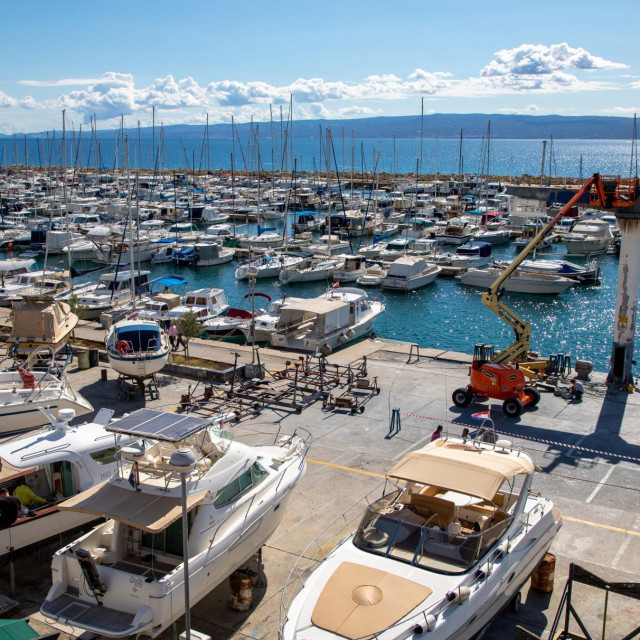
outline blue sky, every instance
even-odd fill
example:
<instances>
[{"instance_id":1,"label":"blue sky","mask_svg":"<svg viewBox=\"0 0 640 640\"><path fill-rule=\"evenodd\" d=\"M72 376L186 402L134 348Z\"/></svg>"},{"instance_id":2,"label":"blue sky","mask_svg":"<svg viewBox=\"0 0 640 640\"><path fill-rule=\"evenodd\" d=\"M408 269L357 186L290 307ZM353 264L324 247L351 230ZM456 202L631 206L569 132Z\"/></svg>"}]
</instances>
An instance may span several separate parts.
<instances>
[{"instance_id":1,"label":"blue sky","mask_svg":"<svg viewBox=\"0 0 640 640\"><path fill-rule=\"evenodd\" d=\"M156 123L203 123L208 112L210 122L267 120L271 104L275 114L288 113L291 94L295 119L419 114L423 97L425 113L506 113L582 115L632 115L640 106L640 49L636 46L640 7L638 0L537 2L461 0L457 2L329 0L319 3L282 1L270 2L247 1L113 0L106 4L66 0L61 3L35 1L3 3L2 68L0 72L0 133L60 129L62 108L73 126L86 125L95 114L99 128L115 127L123 115L128 125L150 125L152 105L156 107Z\"/></svg>"}]
</instances>

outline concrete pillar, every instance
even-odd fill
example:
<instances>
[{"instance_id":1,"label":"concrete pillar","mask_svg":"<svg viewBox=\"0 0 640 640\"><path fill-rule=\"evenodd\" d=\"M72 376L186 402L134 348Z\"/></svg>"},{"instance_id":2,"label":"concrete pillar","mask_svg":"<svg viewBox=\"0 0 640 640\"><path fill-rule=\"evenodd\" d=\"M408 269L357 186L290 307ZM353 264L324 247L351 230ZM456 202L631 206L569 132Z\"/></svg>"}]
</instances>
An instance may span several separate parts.
<instances>
[{"instance_id":1,"label":"concrete pillar","mask_svg":"<svg viewBox=\"0 0 640 640\"><path fill-rule=\"evenodd\" d=\"M632 370L638 299L638 291L640 280L640 213L633 212L616 213L616 217L621 233L620 259L618 277L617 293L612 352L608 382L612 386L618 388L633 383Z\"/></svg>"}]
</instances>

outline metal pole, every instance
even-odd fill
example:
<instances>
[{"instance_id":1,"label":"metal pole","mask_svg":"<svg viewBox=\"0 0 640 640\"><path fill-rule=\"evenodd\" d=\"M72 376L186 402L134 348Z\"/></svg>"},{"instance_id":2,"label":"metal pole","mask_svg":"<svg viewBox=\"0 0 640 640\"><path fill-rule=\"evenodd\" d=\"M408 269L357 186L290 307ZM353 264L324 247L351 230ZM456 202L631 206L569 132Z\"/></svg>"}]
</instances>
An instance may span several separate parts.
<instances>
[{"instance_id":1,"label":"metal pole","mask_svg":"<svg viewBox=\"0 0 640 640\"><path fill-rule=\"evenodd\" d=\"M191 640L191 635L190 605L189 582L189 568L188 561L189 557L188 546L188 531L186 489L186 473L180 473L181 481L182 505L182 525L183 547L184 571L185 614L185 634L186 640Z\"/></svg>"}]
</instances>

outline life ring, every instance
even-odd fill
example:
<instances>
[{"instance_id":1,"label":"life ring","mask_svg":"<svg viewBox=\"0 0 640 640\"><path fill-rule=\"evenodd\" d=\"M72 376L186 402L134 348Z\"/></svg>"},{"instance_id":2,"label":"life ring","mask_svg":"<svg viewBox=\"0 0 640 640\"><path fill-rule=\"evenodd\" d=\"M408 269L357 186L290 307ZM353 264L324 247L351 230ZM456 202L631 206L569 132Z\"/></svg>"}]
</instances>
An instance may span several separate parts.
<instances>
[{"instance_id":1,"label":"life ring","mask_svg":"<svg viewBox=\"0 0 640 640\"><path fill-rule=\"evenodd\" d=\"M390 537L387 533L379 529L372 527L367 527L369 528L359 530L358 533L363 543L370 548L380 548L388 545Z\"/></svg>"},{"instance_id":2,"label":"life ring","mask_svg":"<svg viewBox=\"0 0 640 640\"><path fill-rule=\"evenodd\" d=\"M127 341L123 340L119 340L116 346L117 351L122 355L130 351L130 347Z\"/></svg>"}]
</instances>

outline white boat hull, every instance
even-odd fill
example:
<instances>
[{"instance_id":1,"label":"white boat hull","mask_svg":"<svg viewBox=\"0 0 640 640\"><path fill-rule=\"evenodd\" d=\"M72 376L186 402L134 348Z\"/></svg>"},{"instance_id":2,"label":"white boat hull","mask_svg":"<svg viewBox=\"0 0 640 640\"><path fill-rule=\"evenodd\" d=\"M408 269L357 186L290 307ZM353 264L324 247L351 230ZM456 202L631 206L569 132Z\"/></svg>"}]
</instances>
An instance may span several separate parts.
<instances>
[{"instance_id":1,"label":"white boat hull","mask_svg":"<svg viewBox=\"0 0 640 640\"><path fill-rule=\"evenodd\" d=\"M391 277L387 275L382 281L381 287L383 289L407 292L424 287L434 282L440 270L439 268L426 273L409 279Z\"/></svg>"},{"instance_id":2,"label":"white boat hull","mask_svg":"<svg viewBox=\"0 0 640 640\"><path fill-rule=\"evenodd\" d=\"M518 293L545 295L556 295L562 293L575 283L571 280L564 278L550 276L544 277L544 274L525 276L515 274L506 280L503 286L506 291ZM466 285L484 288L489 288L498 276L500 272L478 270L472 269L460 276L460 281Z\"/></svg>"}]
</instances>

